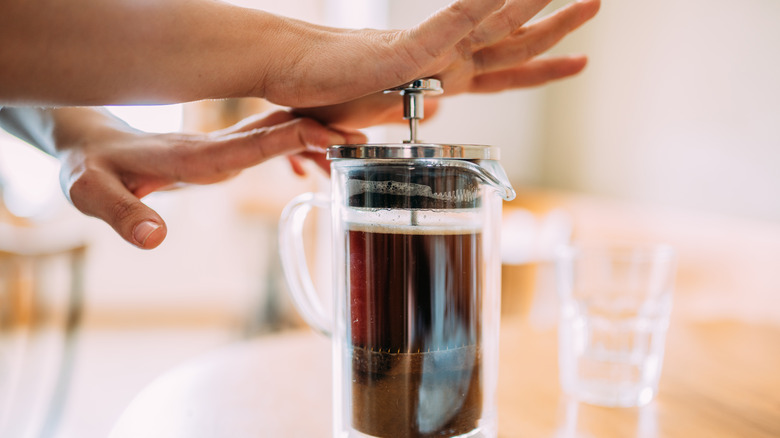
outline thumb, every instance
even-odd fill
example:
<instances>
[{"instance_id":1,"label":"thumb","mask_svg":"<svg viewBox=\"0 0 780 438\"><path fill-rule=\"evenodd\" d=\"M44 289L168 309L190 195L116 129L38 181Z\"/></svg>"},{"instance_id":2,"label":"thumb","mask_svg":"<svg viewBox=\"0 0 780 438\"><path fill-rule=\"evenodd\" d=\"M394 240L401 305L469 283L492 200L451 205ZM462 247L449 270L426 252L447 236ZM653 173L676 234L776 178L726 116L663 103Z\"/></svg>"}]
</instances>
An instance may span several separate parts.
<instances>
[{"instance_id":1,"label":"thumb","mask_svg":"<svg viewBox=\"0 0 780 438\"><path fill-rule=\"evenodd\" d=\"M152 249L158 246L165 238L167 234L167 228L164 221L156 212L145 205L122 184L117 176L103 169L89 169L72 178L65 186L65 190L74 206L84 214L99 218L108 224L124 239L135 246L142 249Z\"/></svg>"}]
</instances>

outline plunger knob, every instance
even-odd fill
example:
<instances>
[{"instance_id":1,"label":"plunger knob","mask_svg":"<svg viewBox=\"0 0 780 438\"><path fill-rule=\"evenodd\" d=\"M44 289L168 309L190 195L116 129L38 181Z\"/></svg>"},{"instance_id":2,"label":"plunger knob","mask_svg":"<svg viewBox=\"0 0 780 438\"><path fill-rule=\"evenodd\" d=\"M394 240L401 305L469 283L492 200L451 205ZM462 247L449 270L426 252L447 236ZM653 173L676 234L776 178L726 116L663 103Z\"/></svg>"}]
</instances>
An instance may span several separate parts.
<instances>
[{"instance_id":1,"label":"plunger knob","mask_svg":"<svg viewBox=\"0 0 780 438\"><path fill-rule=\"evenodd\" d=\"M410 132L410 140L403 141L406 143L417 143L417 135L418 121L424 118L424 95L430 95L435 96L443 93L441 81L433 78L416 79L411 82L385 91L385 93L398 93L403 96L404 108L404 119L409 120Z\"/></svg>"}]
</instances>

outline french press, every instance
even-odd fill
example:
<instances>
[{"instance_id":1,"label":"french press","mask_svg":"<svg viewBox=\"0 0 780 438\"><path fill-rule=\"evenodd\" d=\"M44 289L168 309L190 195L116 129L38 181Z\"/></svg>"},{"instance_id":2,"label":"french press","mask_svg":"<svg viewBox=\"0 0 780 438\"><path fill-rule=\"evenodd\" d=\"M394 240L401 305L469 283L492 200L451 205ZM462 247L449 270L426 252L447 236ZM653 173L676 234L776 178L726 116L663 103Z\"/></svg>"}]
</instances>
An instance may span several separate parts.
<instances>
[{"instance_id":1,"label":"french press","mask_svg":"<svg viewBox=\"0 0 780 438\"><path fill-rule=\"evenodd\" d=\"M410 121L410 139L398 144L338 145L327 150L331 165L331 195L305 194L294 199L284 210L280 224L280 246L284 271L297 307L310 325L333 338L334 437L387 438L424 437L496 437L496 398L500 304L500 234L501 199L510 200L516 196L499 162L496 147L424 143L417 140L418 121L423 118L423 95L443 93L439 80L423 78L387 92L400 93L404 101L404 118ZM334 313L325 313L306 268L301 234L305 217L312 206L329 208L332 216Z\"/></svg>"}]
</instances>

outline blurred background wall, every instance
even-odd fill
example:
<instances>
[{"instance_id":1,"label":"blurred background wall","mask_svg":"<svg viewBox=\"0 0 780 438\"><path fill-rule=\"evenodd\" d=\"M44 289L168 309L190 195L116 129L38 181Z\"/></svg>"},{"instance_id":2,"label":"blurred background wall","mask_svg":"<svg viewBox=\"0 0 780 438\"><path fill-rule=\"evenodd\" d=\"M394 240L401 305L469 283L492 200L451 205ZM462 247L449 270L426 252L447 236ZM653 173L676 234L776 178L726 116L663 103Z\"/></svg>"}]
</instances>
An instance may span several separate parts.
<instances>
[{"instance_id":1,"label":"blurred background wall","mask_svg":"<svg viewBox=\"0 0 780 438\"><path fill-rule=\"evenodd\" d=\"M563 44L559 50L588 53L592 60L585 73L576 79L545 90L545 135L538 146L544 151L539 184L631 198L724 214L780 221L780 60L780 29L776 24L780 14L780 2L772 0L749 0L741 2L691 0L687 1L622 2L606 0L597 19Z\"/></svg>"},{"instance_id":2,"label":"blurred background wall","mask_svg":"<svg viewBox=\"0 0 780 438\"><path fill-rule=\"evenodd\" d=\"M446 101L438 115L423 125L420 137L430 141L500 145L505 166L515 186L571 190L769 221L780 220L780 86L779 28L774 24L780 15L780 3L773 0L751 0L739 3L692 0L684 3L663 1L642 3L604 1L599 16L562 42L554 53L586 53L590 64L580 76L539 88L488 95L457 96ZM145 315L192 312L204 318L245 317L248 310L246 300L262 288L263 276L257 269L275 243L272 224L285 202L299 192L323 188L326 181L315 169L307 180L292 176L282 159L250 169L229 183L152 195L146 200L168 220L170 237L162 247L152 252L139 252L119 239L106 225L72 211L60 212L79 224L93 248L87 285L90 310L117 318L134 313ZM293 2L242 0L237 3L324 24L340 26L404 28L412 26L443 5L447 0L300 0ZM6 197L37 202L29 213L65 209L56 185L56 163L5 136L1 139ZM140 128L162 131L179 129L185 111L178 107L118 108L113 110ZM368 130L372 141L399 141L407 136L405 125ZM546 12L566 3L556 0ZM289 191L269 190L270 184Z\"/></svg>"}]
</instances>

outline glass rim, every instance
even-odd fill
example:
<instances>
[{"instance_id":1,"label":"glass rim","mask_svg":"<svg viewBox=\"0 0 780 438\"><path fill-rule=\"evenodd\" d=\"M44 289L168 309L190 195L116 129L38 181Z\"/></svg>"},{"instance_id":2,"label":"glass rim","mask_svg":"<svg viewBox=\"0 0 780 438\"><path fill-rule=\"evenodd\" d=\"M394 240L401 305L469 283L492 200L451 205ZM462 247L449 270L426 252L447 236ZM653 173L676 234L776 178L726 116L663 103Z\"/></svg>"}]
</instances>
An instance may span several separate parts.
<instances>
[{"instance_id":1,"label":"glass rim","mask_svg":"<svg viewBox=\"0 0 780 438\"><path fill-rule=\"evenodd\" d=\"M406 143L379 143L377 144L363 144L335 145L328 148L327 153L327 159L333 161L349 159L373 159L377 160L396 159L410 160L419 159L449 159L472 160L496 160L500 158L498 148L494 146L469 144Z\"/></svg>"}]
</instances>

